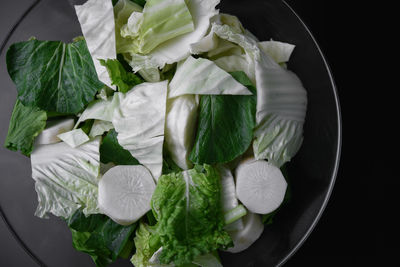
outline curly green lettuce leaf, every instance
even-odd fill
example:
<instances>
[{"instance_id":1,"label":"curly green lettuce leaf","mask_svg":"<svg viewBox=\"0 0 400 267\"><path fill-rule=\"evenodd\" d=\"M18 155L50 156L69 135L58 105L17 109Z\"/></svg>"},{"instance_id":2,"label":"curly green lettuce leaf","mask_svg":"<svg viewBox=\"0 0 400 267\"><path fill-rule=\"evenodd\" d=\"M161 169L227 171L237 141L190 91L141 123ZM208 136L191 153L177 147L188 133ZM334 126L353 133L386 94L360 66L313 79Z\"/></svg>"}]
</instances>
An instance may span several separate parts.
<instances>
[{"instance_id":1,"label":"curly green lettuce leaf","mask_svg":"<svg viewBox=\"0 0 400 267\"><path fill-rule=\"evenodd\" d=\"M6 58L8 73L16 85L18 93L18 98L23 105L38 108L45 111L67 114L76 114L82 110L84 106L94 99L95 95L104 85L99 81L88 49L84 40L68 44L58 41L41 41L34 39L31 40L12 44L8 50Z\"/></svg>"},{"instance_id":2,"label":"curly green lettuce leaf","mask_svg":"<svg viewBox=\"0 0 400 267\"><path fill-rule=\"evenodd\" d=\"M108 72L111 82L112 85L116 85L118 87L118 91L125 93L129 91L132 87L143 82L143 81L140 77L135 74L131 72L126 71L122 64L116 59L109 59L105 60L100 60L100 65L105 66Z\"/></svg>"},{"instance_id":3,"label":"curly green lettuce leaf","mask_svg":"<svg viewBox=\"0 0 400 267\"><path fill-rule=\"evenodd\" d=\"M106 164L111 162L117 165L138 165L139 163L130 153L130 152L126 150L118 143L117 134L114 129L111 129L104 138L102 143L100 147L100 161Z\"/></svg>"},{"instance_id":4,"label":"curly green lettuce leaf","mask_svg":"<svg viewBox=\"0 0 400 267\"><path fill-rule=\"evenodd\" d=\"M172 173L161 176L159 180L151 202L153 213L157 221L155 234L159 238L162 248L162 252L159 258L160 262L164 264L174 263L176 265L191 263L197 256L209 253L218 249L226 248L232 245L232 241L229 235L224 229L224 220L221 208L221 190L220 177L218 171L209 165L203 165L190 170L177 173Z\"/></svg>"},{"instance_id":5,"label":"curly green lettuce leaf","mask_svg":"<svg viewBox=\"0 0 400 267\"><path fill-rule=\"evenodd\" d=\"M136 229L136 234L134 238L134 241L136 249L136 253L132 256L131 260L132 264L136 267L145 267L149 266L149 261L153 255L161 246L160 240L158 236L156 227L147 225L143 222L141 222L137 230Z\"/></svg>"},{"instance_id":6,"label":"curly green lettuce leaf","mask_svg":"<svg viewBox=\"0 0 400 267\"><path fill-rule=\"evenodd\" d=\"M22 104L19 100L17 100L14 107L10 120L9 127L4 146L9 149L15 151L21 151L22 154L28 156L32 153L35 138L43 131L46 125L47 116L45 112L37 108L33 107L27 107Z\"/></svg>"},{"instance_id":7,"label":"curly green lettuce leaf","mask_svg":"<svg viewBox=\"0 0 400 267\"><path fill-rule=\"evenodd\" d=\"M82 5L75 5L75 9L80 25L94 64L99 80L111 88L116 89L111 83L110 78L105 67L99 62L99 59L116 59L116 53L115 26L114 19L113 6L111 1L88 0L87 2Z\"/></svg>"},{"instance_id":8,"label":"curly green lettuce leaf","mask_svg":"<svg viewBox=\"0 0 400 267\"><path fill-rule=\"evenodd\" d=\"M233 95L206 95L201 97L197 133L196 138L191 152L189 158L193 163L201 164L205 163L209 164L226 163L234 159L244 153L249 147L253 139L253 130L255 126L256 96L254 95L247 96ZM231 74L236 80L242 83L251 91L255 94L256 90L246 75L242 72L235 72Z\"/></svg>"},{"instance_id":9,"label":"curly green lettuce leaf","mask_svg":"<svg viewBox=\"0 0 400 267\"><path fill-rule=\"evenodd\" d=\"M35 181L35 188L38 195L38 206L35 215L39 217L46 217L47 213L51 213L57 216L67 218L73 214L78 209L82 208L85 215L93 214L99 212L97 200L98 191L99 161L99 155L100 137L98 137L78 147L73 148L63 142L45 145L40 145L35 148L31 155L32 177Z\"/></svg>"},{"instance_id":10,"label":"curly green lettuce leaf","mask_svg":"<svg viewBox=\"0 0 400 267\"><path fill-rule=\"evenodd\" d=\"M91 256L97 267L105 267L112 263L128 249L128 255L133 247L132 241L130 239L136 228L137 224L132 224L128 226L123 226L116 223L105 215L99 214L95 214L87 216L80 210L77 210L72 216L68 218L67 223L71 231L73 245L76 250L89 254Z\"/></svg>"}]
</instances>

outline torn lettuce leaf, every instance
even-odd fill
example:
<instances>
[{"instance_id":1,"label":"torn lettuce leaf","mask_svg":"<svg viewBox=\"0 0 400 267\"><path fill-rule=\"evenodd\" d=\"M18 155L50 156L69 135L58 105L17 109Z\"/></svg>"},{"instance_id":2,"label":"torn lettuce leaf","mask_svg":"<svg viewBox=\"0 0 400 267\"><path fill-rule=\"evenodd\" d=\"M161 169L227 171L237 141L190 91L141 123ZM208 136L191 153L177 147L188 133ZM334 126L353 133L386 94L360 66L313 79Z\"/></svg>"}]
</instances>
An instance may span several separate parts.
<instances>
[{"instance_id":1,"label":"torn lettuce leaf","mask_svg":"<svg viewBox=\"0 0 400 267\"><path fill-rule=\"evenodd\" d=\"M139 226L136 231L136 236L135 234L134 240L136 251L136 253L132 256L131 260L132 264L136 267L145 267L149 266L149 261L153 255L161 246L157 235L155 226L150 226L143 222L140 222Z\"/></svg>"},{"instance_id":2,"label":"torn lettuce leaf","mask_svg":"<svg viewBox=\"0 0 400 267\"><path fill-rule=\"evenodd\" d=\"M184 0L147 0L141 16L138 12L133 12L129 18L126 25L122 27L121 32L122 37L131 38L131 44L128 50L118 50L119 53L131 53L146 54L153 50L154 48L168 40L194 30L193 20L188 8Z\"/></svg>"},{"instance_id":3,"label":"torn lettuce leaf","mask_svg":"<svg viewBox=\"0 0 400 267\"><path fill-rule=\"evenodd\" d=\"M133 247L132 241L130 240L136 228L137 224L132 224L128 226L123 226L116 223L111 219L105 215L101 214L95 214L87 216L80 210L77 210L72 216L67 219L67 224L71 231L73 245L76 250L89 254L91 256L97 267L105 267L113 262L127 250L129 255Z\"/></svg>"},{"instance_id":4,"label":"torn lettuce leaf","mask_svg":"<svg viewBox=\"0 0 400 267\"><path fill-rule=\"evenodd\" d=\"M257 61L255 69L257 84L257 114L256 119L257 123L257 127L255 131L255 139L253 143L253 148L256 159L266 159L278 167L280 167L297 153L302 143L303 137L303 126L306 113L307 103L307 93L298 77L293 72L286 70L278 65L272 58L262 53L261 59Z\"/></svg>"},{"instance_id":5,"label":"torn lettuce leaf","mask_svg":"<svg viewBox=\"0 0 400 267\"><path fill-rule=\"evenodd\" d=\"M279 168L286 162L290 160L297 152L301 145L303 137L303 126L306 113L307 99L307 93L298 77L292 72L283 68L270 56L263 51L263 44L259 45L260 43L254 37L249 34L238 32L228 25L221 25L213 22L212 30L221 38L234 43L240 46L244 49L249 68L248 70L253 72L256 84L257 92L257 104L256 127L254 134L255 139L253 143L254 155L256 159L267 159ZM291 50L290 46L285 45L284 52L278 51L275 43L272 48L269 48L270 53L275 57L279 54L279 58L286 58L290 56Z\"/></svg>"},{"instance_id":6,"label":"torn lettuce leaf","mask_svg":"<svg viewBox=\"0 0 400 267\"><path fill-rule=\"evenodd\" d=\"M169 85L168 98L171 98L187 94L210 95L250 95L252 94L247 88L237 81L228 73L220 68L213 62L207 59L201 58L196 59L190 56L184 61L179 63L175 74Z\"/></svg>"},{"instance_id":7,"label":"torn lettuce leaf","mask_svg":"<svg viewBox=\"0 0 400 267\"><path fill-rule=\"evenodd\" d=\"M196 139L191 152L189 158L193 163L199 164L208 163L206 164L226 163L243 154L249 147L253 139L253 130L255 126L256 96L255 97L256 90L244 72L235 72L230 74L239 82L245 85L255 95L205 95L201 97L199 108L199 115Z\"/></svg>"},{"instance_id":8,"label":"torn lettuce leaf","mask_svg":"<svg viewBox=\"0 0 400 267\"><path fill-rule=\"evenodd\" d=\"M125 38L121 35L126 31L125 29L129 19L132 13L136 12L138 13L142 13L143 7L129 0L119 0L115 6L114 5L115 23L116 49L118 54L122 53L122 51L130 51L132 44L131 38Z\"/></svg>"},{"instance_id":9,"label":"torn lettuce leaf","mask_svg":"<svg viewBox=\"0 0 400 267\"><path fill-rule=\"evenodd\" d=\"M89 135L90 138L93 138L97 136L102 135L115 127L113 125L111 122L99 120L94 120L93 124L88 135Z\"/></svg>"},{"instance_id":10,"label":"torn lettuce leaf","mask_svg":"<svg viewBox=\"0 0 400 267\"><path fill-rule=\"evenodd\" d=\"M21 151L22 154L29 156L33 149L34 142L36 138L45 128L46 124L47 116L46 112L34 107L24 106L17 98L10 120L8 132L6 138L4 145L7 149L14 151Z\"/></svg>"},{"instance_id":11,"label":"torn lettuce leaf","mask_svg":"<svg viewBox=\"0 0 400 267\"><path fill-rule=\"evenodd\" d=\"M132 87L143 82L143 81L140 77L135 74L131 72L126 71L122 64L116 59L109 59L105 60L100 60L100 65L105 66L111 79L111 84L117 86L119 92L125 93L129 91Z\"/></svg>"},{"instance_id":12,"label":"torn lettuce leaf","mask_svg":"<svg viewBox=\"0 0 400 267\"><path fill-rule=\"evenodd\" d=\"M102 143L100 146L100 161L106 164L111 162L117 165L137 165L140 163L134 158L133 158L129 151L126 150L118 143L117 134L114 129L111 129L104 138Z\"/></svg>"},{"instance_id":13,"label":"torn lettuce leaf","mask_svg":"<svg viewBox=\"0 0 400 267\"><path fill-rule=\"evenodd\" d=\"M258 44L261 50L266 54L272 58L275 62L279 64L288 62L291 55L295 47L296 46L288 43L271 40L270 41L266 41L260 42Z\"/></svg>"},{"instance_id":14,"label":"torn lettuce leaf","mask_svg":"<svg viewBox=\"0 0 400 267\"><path fill-rule=\"evenodd\" d=\"M116 53L115 26L114 19L113 6L111 1L95 0L89 0L82 5L75 5L75 9L80 25L94 64L99 80L111 88L115 90L115 86L111 82L110 78L106 69L99 61L101 59L116 59L117 54Z\"/></svg>"},{"instance_id":15,"label":"torn lettuce leaf","mask_svg":"<svg viewBox=\"0 0 400 267\"><path fill-rule=\"evenodd\" d=\"M16 85L18 93L18 98L24 106L36 107L47 112L56 112L62 114L76 114L82 110L84 106L94 99L95 95L104 85L99 81L88 49L84 40L68 44L58 41L40 41L32 38L31 40L12 44L8 50L6 58L9 75Z\"/></svg>"},{"instance_id":16,"label":"torn lettuce leaf","mask_svg":"<svg viewBox=\"0 0 400 267\"><path fill-rule=\"evenodd\" d=\"M210 19L220 12L214 8L216 7L220 0L187 0L186 3L193 20L194 30L190 32L168 40L159 45L149 53L145 55L135 53L131 53L129 62L135 72L139 71L140 69L159 68L163 68L166 64L170 64L181 61L190 55L190 45L199 41L207 34L210 24Z\"/></svg>"},{"instance_id":17,"label":"torn lettuce leaf","mask_svg":"<svg viewBox=\"0 0 400 267\"><path fill-rule=\"evenodd\" d=\"M165 129L165 145L173 161L182 169L186 170L192 168L193 166L189 159L189 154L192 148L196 132L198 112L199 96L193 95L185 95L167 100L167 105Z\"/></svg>"},{"instance_id":18,"label":"torn lettuce leaf","mask_svg":"<svg viewBox=\"0 0 400 267\"><path fill-rule=\"evenodd\" d=\"M114 96L118 95L120 104L114 113L112 122L118 135L118 141L121 146L130 152L132 156L138 160L143 165L149 169L152 174L154 179L157 180L161 174L163 161L162 156L164 137L164 129L166 109L166 100L168 80L156 83L143 83L136 86L127 93L116 93Z\"/></svg>"},{"instance_id":19,"label":"torn lettuce leaf","mask_svg":"<svg viewBox=\"0 0 400 267\"><path fill-rule=\"evenodd\" d=\"M224 229L224 222L223 215L221 211L221 190L220 177L217 171L212 167L208 165L203 165L190 170L161 176L159 180L151 202L153 213L157 221L155 237L151 240L159 239L162 247L162 252L159 258L161 263L166 264L173 263L176 265L191 263L197 256L209 253L221 248L226 248L232 245L232 240L228 234Z\"/></svg>"},{"instance_id":20,"label":"torn lettuce leaf","mask_svg":"<svg viewBox=\"0 0 400 267\"><path fill-rule=\"evenodd\" d=\"M93 119L111 122L113 117L114 111L119 105L119 99L117 94L116 94L111 97L108 97L107 100L96 100L91 102L79 117L78 121L76 123L74 128L77 128L81 122L85 121L89 119Z\"/></svg>"},{"instance_id":21,"label":"torn lettuce leaf","mask_svg":"<svg viewBox=\"0 0 400 267\"><path fill-rule=\"evenodd\" d=\"M82 208L85 215L93 214L99 212L97 201L98 189L97 185L99 173L99 157L100 136L76 148L72 148L64 142L46 145L40 145L35 148L31 155L32 177L35 181L35 189L38 195L38 206L35 215L39 217L47 217L47 213L51 213L57 216L67 218L71 216L75 211Z\"/></svg>"},{"instance_id":22,"label":"torn lettuce leaf","mask_svg":"<svg viewBox=\"0 0 400 267\"><path fill-rule=\"evenodd\" d=\"M74 129L70 131L57 135L57 137L73 148L77 147L85 143L90 140L90 139L84 131L80 128L76 129Z\"/></svg>"}]
</instances>

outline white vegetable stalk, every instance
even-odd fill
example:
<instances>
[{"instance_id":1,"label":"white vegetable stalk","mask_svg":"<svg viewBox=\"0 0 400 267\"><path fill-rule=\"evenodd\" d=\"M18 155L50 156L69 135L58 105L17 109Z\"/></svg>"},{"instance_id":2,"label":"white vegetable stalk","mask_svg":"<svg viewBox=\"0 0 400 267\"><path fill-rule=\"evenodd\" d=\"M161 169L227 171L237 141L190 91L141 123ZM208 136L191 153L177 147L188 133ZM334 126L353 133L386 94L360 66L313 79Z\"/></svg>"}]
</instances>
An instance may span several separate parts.
<instances>
[{"instance_id":1,"label":"white vegetable stalk","mask_svg":"<svg viewBox=\"0 0 400 267\"><path fill-rule=\"evenodd\" d=\"M151 209L150 204L151 198L155 188L155 184L149 171L143 165L124 166L120 165L109 169L99 181L99 192L98 197L99 207L102 212L111 218L116 222L122 225L128 225L135 222Z\"/></svg>"},{"instance_id":2,"label":"white vegetable stalk","mask_svg":"<svg viewBox=\"0 0 400 267\"><path fill-rule=\"evenodd\" d=\"M56 143L61 141L61 140L58 136L59 134L67 132L73 129L74 125L74 119L72 118L67 118L69 119L65 119L50 121L46 122L46 129L45 129L39 134L35 140L35 146L40 145L51 144Z\"/></svg>"},{"instance_id":3,"label":"white vegetable stalk","mask_svg":"<svg viewBox=\"0 0 400 267\"><path fill-rule=\"evenodd\" d=\"M242 230L230 232L229 233L232 238L234 245L235 246L226 250L232 253L237 253L245 250L251 246L261 235L264 229L264 225L262 222L260 215L253 213L249 212L246 216L243 217L243 222L244 226Z\"/></svg>"}]
</instances>

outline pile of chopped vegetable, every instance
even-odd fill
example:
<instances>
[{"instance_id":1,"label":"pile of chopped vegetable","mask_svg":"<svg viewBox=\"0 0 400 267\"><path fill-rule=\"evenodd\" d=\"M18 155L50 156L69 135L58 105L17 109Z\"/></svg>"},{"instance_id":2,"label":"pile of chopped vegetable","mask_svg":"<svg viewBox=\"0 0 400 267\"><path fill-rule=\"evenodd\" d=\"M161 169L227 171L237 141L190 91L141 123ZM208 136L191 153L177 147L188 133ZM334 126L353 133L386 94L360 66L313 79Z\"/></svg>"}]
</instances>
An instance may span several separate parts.
<instances>
[{"instance_id":1,"label":"pile of chopped vegetable","mask_svg":"<svg viewBox=\"0 0 400 267\"><path fill-rule=\"evenodd\" d=\"M38 198L37 217L46 218L50 213L63 218L71 231L74 248L90 255L97 266L106 266L120 257L129 258L134 266L222 266L218 254L219 250L235 253L246 249L259 238L271 217L287 198L288 185L280 168L298 152L303 139L303 125L306 113L307 95L299 78L286 67L295 45L272 40L261 42L242 26L237 17L218 12L219 0L88 0L84 5L74 6L83 34L71 42L30 40L12 44L7 53L7 67L18 93L5 142L7 149L18 151L31 158L32 173Z\"/></svg>"}]
</instances>

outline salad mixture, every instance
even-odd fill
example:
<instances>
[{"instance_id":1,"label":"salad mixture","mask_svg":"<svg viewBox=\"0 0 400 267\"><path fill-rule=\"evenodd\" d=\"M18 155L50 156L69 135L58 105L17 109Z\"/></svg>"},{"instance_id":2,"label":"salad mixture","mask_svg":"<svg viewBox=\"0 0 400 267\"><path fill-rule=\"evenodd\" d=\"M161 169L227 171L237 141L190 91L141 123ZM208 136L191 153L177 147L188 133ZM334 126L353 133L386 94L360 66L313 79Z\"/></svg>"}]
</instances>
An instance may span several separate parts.
<instances>
[{"instance_id":1,"label":"salad mixture","mask_svg":"<svg viewBox=\"0 0 400 267\"><path fill-rule=\"evenodd\" d=\"M5 143L6 147L30 157L38 200L36 216L47 219L50 214L63 218L71 231L74 248L90 255L97 266L106 266L120 257L129 258L134 266L222 266L217 251L241 252L257 240L280 206L289 198L287 181L283 173L284 166L301 147L308 95L297 76L286 68L294 45L273 40L261 41L244 28L237 17L219 12L216 7L220 0L88 0L85 4L74 6L84 36L75 37L70 43L32 39L10 45L6 58L8 71L18 92Z\"/></svg>"}]
</instances>

